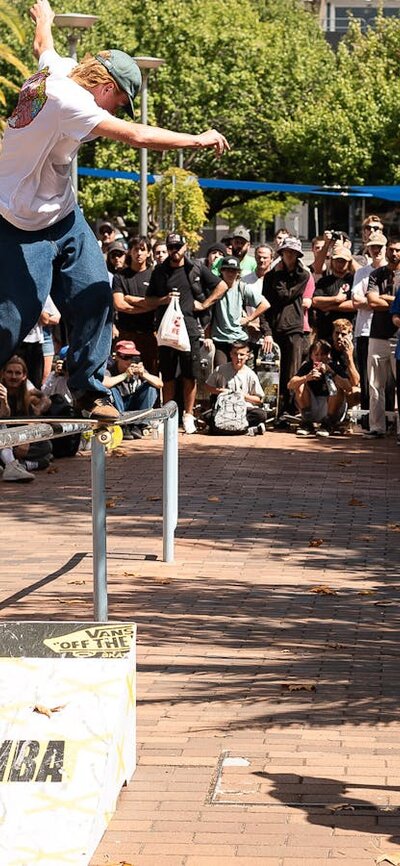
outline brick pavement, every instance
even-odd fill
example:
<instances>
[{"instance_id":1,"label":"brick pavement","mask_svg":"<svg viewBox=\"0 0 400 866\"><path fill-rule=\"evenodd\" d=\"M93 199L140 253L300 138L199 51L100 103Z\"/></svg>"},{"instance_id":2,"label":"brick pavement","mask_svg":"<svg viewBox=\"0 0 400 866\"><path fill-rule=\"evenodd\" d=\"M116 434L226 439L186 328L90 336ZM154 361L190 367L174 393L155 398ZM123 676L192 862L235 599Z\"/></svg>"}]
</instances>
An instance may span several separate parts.
<instances>
[{"instance_id":1,"label":"brick pavement","mask_svg":"<svg viewBox=\"0 0 400 866\"><path fill-rule=\"evenodd\" d=\"M317 866L339 861L354 866L373 864L385 853L400 852L399 816L387 810L400 804L398 738L398 609L399 453L393 440L367 444L359 436L326 442L297 440L292 434L274 432L255 438L180 437L180 517L174 566L162 564L160 479L162 445L159 441L129 442L107 459L110 619L134 619L138 625L138 768L131 784L121 794L117 811L90 866L113 866L124 862L138 866ZM92 618L90 479L90 460L86 454L71 460L57 461L57 472L43 473L31 487L2 486L1 616L6 619L88 619Z\"/></svg>"}]
</instances>

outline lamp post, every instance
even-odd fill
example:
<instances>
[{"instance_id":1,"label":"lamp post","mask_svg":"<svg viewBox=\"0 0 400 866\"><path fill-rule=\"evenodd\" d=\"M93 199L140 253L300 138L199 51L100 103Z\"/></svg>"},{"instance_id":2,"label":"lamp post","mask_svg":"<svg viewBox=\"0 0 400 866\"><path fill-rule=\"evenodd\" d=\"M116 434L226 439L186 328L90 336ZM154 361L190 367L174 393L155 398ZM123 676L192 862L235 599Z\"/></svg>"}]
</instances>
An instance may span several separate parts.
<instances>
[{"instance_id":1,"label":"lamp post","mask_svg":"<svg viewBox=\"0 0 400 866\"><path fill-rule=\"evenodd\" d=\"M147 187L148 155L147 148L140 148L140 196L139 219L139 235L143 236L147 236ZM142 72L141 105L141 124L147 124L147 100L148 80L150 69L156 69L165 63L164 59L145 56L133 57Z\"/></svg>"},{"instance_id":2,"label":"lamp post","mask_svg":"<svg viewBox=\"0 0 400 866\"><path fill-rule=\"evenodd\" d=\"M69 55L73 60L77 61L77 46L82 30L91 28L98 20L98 16L92 15L68 13L69 14L56 14L54 18L54 23L59 27L68 29L67 35ZM75 156L72 162L71 169L71 177L76 199L78 199L78 166L77 157Z\"/></svg>"}]
</instances>

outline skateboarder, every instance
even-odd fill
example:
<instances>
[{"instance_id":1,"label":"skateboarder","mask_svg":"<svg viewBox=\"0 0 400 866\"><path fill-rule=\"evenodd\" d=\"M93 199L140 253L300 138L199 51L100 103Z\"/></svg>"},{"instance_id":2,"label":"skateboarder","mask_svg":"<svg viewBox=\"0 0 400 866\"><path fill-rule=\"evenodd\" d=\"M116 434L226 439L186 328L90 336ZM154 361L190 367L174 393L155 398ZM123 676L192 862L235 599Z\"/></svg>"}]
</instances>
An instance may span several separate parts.
<instances>
[{"instance_id":1,"label":"skateboarder","mask_svg":"<svg viewBox=\"0 0 400 866\"><path fill-rule=\"evenodd\" d=\"M105 263L96 239L75 201L69 168L81 142L101 136L120 141L131 147L153 147L158 150L213 147L220 156L229 146L225 138L214 129L198 135L175 132L124 121L113 116L119 107L132 114L133 101L141 86L141 73L133 58L118 50L104 51L77 64L72 59L62 58L55 52L51 31L54 15L48 0L36 0L30 11L35 24L34 51L39 60L39 71L23 85L16 108L7 123L0 164L0 368L38 319L49 290L67 325L70 349L68 355L69 386L78 407L95 417L113 420L118 414L102 381L111 344L111 292Z\"/></svg>"}]
</instances>

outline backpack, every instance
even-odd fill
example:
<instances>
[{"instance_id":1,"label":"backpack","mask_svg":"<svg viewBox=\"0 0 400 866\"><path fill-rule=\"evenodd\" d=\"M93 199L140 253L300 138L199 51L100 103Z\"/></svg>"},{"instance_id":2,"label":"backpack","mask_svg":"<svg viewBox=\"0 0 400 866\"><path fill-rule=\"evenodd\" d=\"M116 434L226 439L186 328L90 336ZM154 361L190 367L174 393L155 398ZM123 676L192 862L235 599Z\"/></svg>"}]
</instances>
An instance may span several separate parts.
<instances>
[{"instance_id":1,"label":"backpack","mask_svg":"<svg viewBox=\"0 0 400 866\"><path fill-rule=\"evenodd\" d=\"M230 392L219 394L216 401L213 417L213 424L216 433L232 434L231 435L244 433L248 431L247 410L247 406L243 396L240 392L230 391Z\"/></svg>"}]
</instances>

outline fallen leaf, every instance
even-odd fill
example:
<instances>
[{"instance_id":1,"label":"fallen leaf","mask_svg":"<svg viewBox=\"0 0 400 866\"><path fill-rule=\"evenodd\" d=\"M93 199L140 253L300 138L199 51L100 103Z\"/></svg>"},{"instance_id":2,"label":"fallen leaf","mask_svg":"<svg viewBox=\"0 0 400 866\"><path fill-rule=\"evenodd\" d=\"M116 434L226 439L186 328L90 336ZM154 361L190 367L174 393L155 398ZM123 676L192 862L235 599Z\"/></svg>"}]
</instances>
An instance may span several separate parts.
<instances>
[{"instance_id":1,"label":"fallen leaf","mask_svg":"<svg viewBox=\"0 0 400 866\"><path fill-rule=\"evenodd\" d=\"M146 497L146 501L161 501L162 497L158 495L152 495Z\"/></svg>"},{"instance_id":2,"label":"fallen leaf","mask_svg":"<svg viewBox=\"0 0 400 866\"><path fill-rule=\"evenodd\" d=\"M370 596L375 594L375 591L366 589L367 590L362 590L357 593L358 596Z\"/></svg>"},{"instance_id":3,"label":"fallen leaf","mask_svg":"<svg viewBox=\"0 0 400 866\"><path fill-rule=\"evenodd\" d=\"M52 713L51 709L39 704L38 704L33 708L33 712L34 712L45 715L50 718L52 714Z\"/></svg>"},{"instance_id":4,"label":"fallen leaf","mask_svg":"<svg viewBox=\"0 0 400 866\"><path fill-rule=\"evenodd\" d=\"M169 584L172 582L171 578L155 578L155 582L158 584L164 585Z\"/></svg>"},{"instance_id":5,"label":"fallen leaf","mask_svg":"<svg viewBox=\"0 0 400 866\"><path fill-rule=\"evenodd\" d=\"M365 503L355 497L351 497L348 503L349 506L366 507Z\"/></svg>"},{"instance_id":6,"label":"fallen leaf","mask_svg":"<svg viewBox=\"0 0 400 866\"><path fill-rule=\"evenodd\" d=\"M292 683L288 684L282 684L283 688L288 689L288 691L292 692L304 690L307 691L315 691L316 689L315 684L309 683Z\"/></svg>"},{"instance_id":7,"label":"fallen leaf","mask_svg":"<svg viewBox=\"0 0 400 866\"><path fill-rule=\"evenodd\" d=\"M288 515L289 518L302 519L309 519L310 517L311 516L302 512L298 512L300 513L292 513Z\"/></svg>"},{"instance_id":8,"label":"fallen leaf","mask_svg":"<svg viewBox=\"0 0 400 866\"><path fill-rule=\"evenodd\" d=\"M337 595L337 591L325 585L319 585L310 589L310 592L313 593L325 595Z\"/></svg>"},{"instance_id":9,"label":"fallen leaf","mask_svg":"<svg viewBox=\"0 0 400 866\"><path fill-rule=\"evenodd\" d=\"M268 518L272 518L276 516L277 515L273 512L266 512L263 516Z\"/></svg>"},{"instance_id":10,"label":"fallen leaf","mask_svg":"<svg viewBox=\"0 0 400 866\"><path fill-rule=\"evenodd\" d=\"M51 708L51 712L54 713L60 712L60 711L66 707L66 704L62 705L59 705Z\"/></svg>"},{"instance_id":11,"label":"fallen leaf","mask_svg":"<svg viewBox=\"0 0 400 866\"><path fill-rule=\"evenodd\" d=\"M220 501L220 497L216 496L208 496L208 501L213 502L218 502Z\"/></svg>"},{"instance_id":12,"label":"fallen leaf","mask_svg":"<svg viewBox=\"0 0 400 866\"><path fill-rule=\"evenodd\" d=\"M319 547L324 543L324 539L320 538L315 538L317 539L310 539L309 542L309 547Z\"/></svg>"},{"instance_id":13,"label":"fallen leaf","mask_svg":"<svg viewBox=\"0 0 400 866\"><path fill-rule=\"evenodd\" d=\"M339 643L328 643L324 646L326 646L326 648L331 648L337 650L339 650L346 649L346 645Z\"/></svg>"},{"instance_id":14,"label":"fallen leaf","mask_svg":"<svg viewBox=\"0 0 400 866\"><path fill-rule=\"evenodd\" d=\"M58 603L63 604L69 605L72 604L77 604L82 602L82 599L78 598L67 599L65 598L58 598Z\"/></svg>"},{"instance_id":15,"label":"fallen leaf","mask_svg":"<svg viewBox=\"0 0 400 866\"><path fill-rule=\"evenodd\" d=\"M47 474L56 474L60 471L59 470L58 468L54 466L51 466L46 470Z\"/></svg>"},{"instance_id":16,"label":"fallen leaf","mask_svg":"<svg viewBox=\"0 0 400 866\"><path fill-rule=\"evenodd\" d=\"M115 508L117 505L117 499L115 498L110 498L106 500L106 508Z\"/></svg>"},{"instance_id":17,"label":"fallen leaf","mask_svg":"<svg viewBox=\"0 0 400 866\"><path fill-rule=\"evenodd\" d=\"M375 859L377 864L384 862L387 862L393 866L400 866L400 853L386 853L388 854L382 854L379 858Z\"/></svg>"},{"instance_id":18,"label":"fallen leaf","mask_svg":"<svg viewBox=\"0 0 400 866\"><path fill-rule=\"evenodd\" d=\"M69 583L67 584L76 585L83 585L87 582L84 580L71 580L67 582Z\"/></svg>"},{"instance_id":19,"label":"fallen leaf","mask_svg":"<svg viewBox=\"0 0 400 866\"><path fill-rule=\"evenodd\" d=\"M125 576L131 576L135 577L140 576L136 573L128 572L129 571L124 571L123 574Z\"/></svg>"},{"instance_id":20,"label":"fallen leaf","mask_svg":"<svg viewBox=\"0 0 400 866\"><path fill-rule=\"evenodd\" d=\"M350 804L328 804L327 807L330 811L334 813L338 812L347 811L355 811L355 806Z\"/></svg>"},{"instance_id":21,"label":"fallen leaf","mask_svg":"<svg viewBox=\"0 0 400 866\"><path fill-rule=\"evenodd\" d=\"M391 523L387 525L389 530L393 531L400 532L400 524L398 523Z\"/></svg>"}]
</instances>

